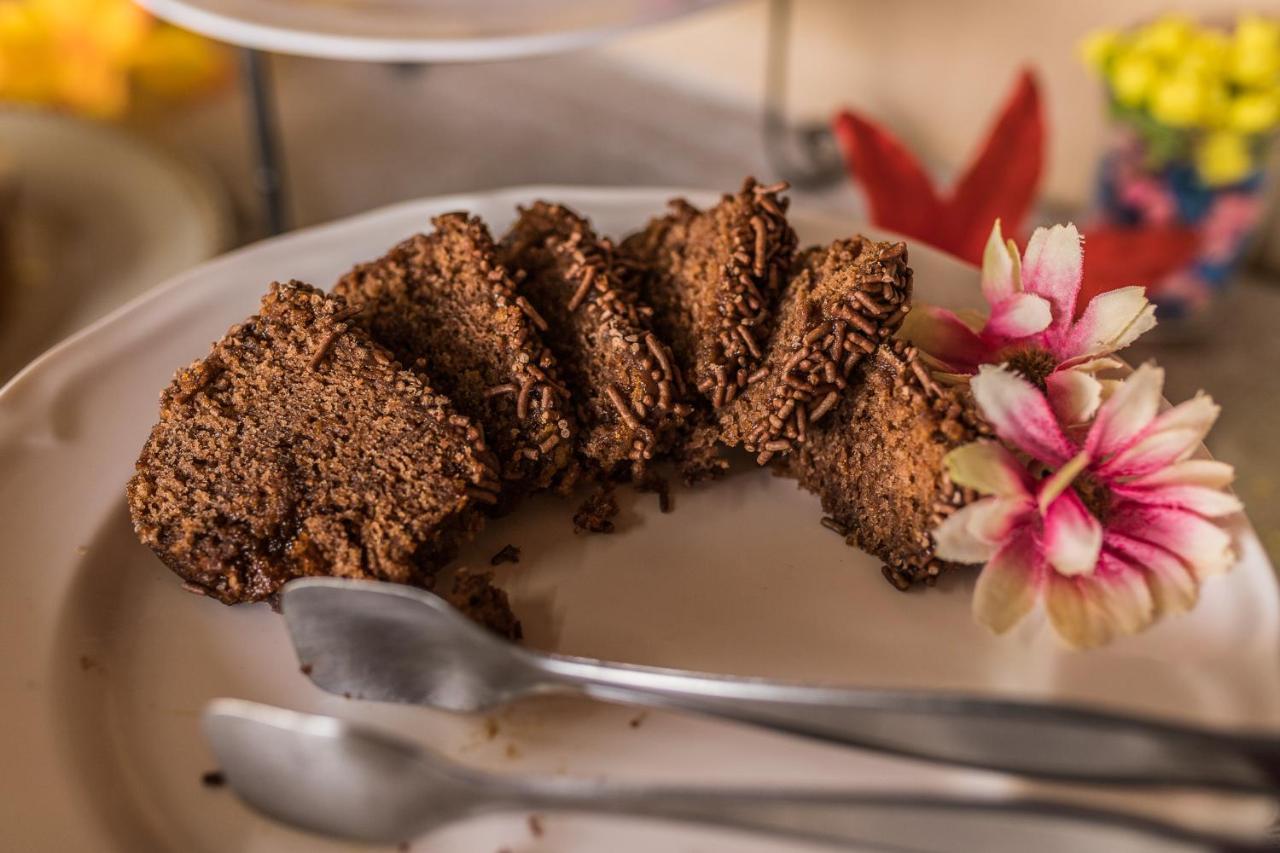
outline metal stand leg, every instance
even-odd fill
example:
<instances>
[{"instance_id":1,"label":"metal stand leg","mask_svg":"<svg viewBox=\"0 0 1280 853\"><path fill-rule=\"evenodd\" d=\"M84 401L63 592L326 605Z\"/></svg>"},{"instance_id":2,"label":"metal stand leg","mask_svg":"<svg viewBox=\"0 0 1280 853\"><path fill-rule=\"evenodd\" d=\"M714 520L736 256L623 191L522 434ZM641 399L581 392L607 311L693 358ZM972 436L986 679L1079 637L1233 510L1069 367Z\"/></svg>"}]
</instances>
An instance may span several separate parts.
<instances>
[{"instance_id":1,"label":"metal stand leg","mask_svg":"<svg viewBox=\"0 0 1280 853\"><path fill-rule=\"evenodd\" d=\"M844 165L830 128L825 123L793 127L787 122L786 113L788 63L792 0L770 0L769 13L763 128L766 156L777 177L784 178L797 188L816 188L832 184L840 180L844 173Z\"/></svg>"},{"instance_id":2,"label":"metal stand leg","mask_svg":"<svg viewBox=\"0 0 1280 853\"><path fill-rule=\"evenodd\" d=\"M261 201L264 223L270 235L280 234L287 228L281 154L275 104L269 81L268 57L260 51L247 48L242 50L242 75L250 111L249 117L252 131L256 166L254 171L255 185Z\"/></svg>"}]
</instances>

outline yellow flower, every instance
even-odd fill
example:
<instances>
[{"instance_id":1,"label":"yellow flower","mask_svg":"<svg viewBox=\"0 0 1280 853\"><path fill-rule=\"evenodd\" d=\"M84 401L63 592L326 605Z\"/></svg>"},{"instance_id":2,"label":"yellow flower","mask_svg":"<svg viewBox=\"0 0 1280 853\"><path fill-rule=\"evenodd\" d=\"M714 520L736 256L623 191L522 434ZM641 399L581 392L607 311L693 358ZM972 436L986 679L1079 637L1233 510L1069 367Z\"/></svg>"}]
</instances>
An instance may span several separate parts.
<instances>
[{"instance_id":1,"label":"yellow flower","mask_svg":"<svg viewBox=\"0 0 1280 853\"><path fill-rule=\"evenodd\" d=\"M1079 45L1080 56L1087 67L1099 73L1104 72L1107 64L1121 46L1121 38L1117 30L1107 29L1096 31L1088 35Z\"/></svg>"},{"instance_id":2,"label":"yellow flower","mask_svg":"<svg viewBox=\"0 0 1280 853\"><path fill-rule=\"evenodd\" d=\"M1135 50L1161 58L1169 59L1176 58L1186 47L1192 35L1193 23L1187 17L1180 15L1166 15L1143 28L1139 31L1133 45Z\"/></svg>"},{"instance_id":3,"label":"yellow flower","mask_svg":"<svg viewBox=\"0 0 1280 853\"><path fill-rule=\"evenodd\" d=\"M1194 126L1201 120L1207 87L1193 75L1174 75L1162 80L1157 84L1150 103L1150 112L1156 120L1169 126L1181 128Z\"/></svg>"},{"instance_id":4,"label":"yellow flower","mask_svg":"<svg viewBox=\"0 0 1280 853\"><path fill-rule=\"evenodd\" d=\"M1230 119L1232 102L1228 89L1220 81L1206 86L1204 90L1201 108L1202 112L1202 125L1211 128L1220 128L1226 126Z\"/></svg>"},{"instance_id":5,"label":"yellow flower","mask_svg":"<svg viewBox=\"0 0 1280 853\"><path fill-rule=\"evenodd\" d=\"M1117 99L1123 104L1130 107L1142 106L1158 76L1158 70L1155 63L1147 56L1134 53L1127 53L1117 58L1112 68L1111 85Z\"/></svg>"},{"instance_id":6,"label":"yellow flower","mask_svg":"<svg viewBox=\"0 0 1280 853\"><path fill-rule=\"evenodd\" d=\"M1232 47L1231 74L1234 81L1245 86L1267 87L1275 84L1280 75L1280 22L1247 15L1238 20Z\"/></svg>"},{"instance_id":7,"label":"yellow flower","mask_svg":"<svg viewBox=\"0 0 1280 853\"><path fill-rule=\"evenodd\" d=\"M1270 93L1242 92L1232 100L1229 115L1229 125L1231 129L1244 134L1256 134L1273 128L1280 119L1280 101L1275 94Z\"/></svg>"},{"instance_id":8,"label":"yellow flower","mask_svg":"<svg viewBox=\"0 0 1280 853\"><path fill-rule=\"evenodd\" d=\"M177 30L158 24L130 0L0 0L0 99L65 107L97 117L116 117L127 108L136 77L143 88L171 95L184 94L216 78L225 61L220 51L190 35L171 36Z\"/></svg>"},{"instance_id":9,"label":"yellow flower","mask_svg":"<svg viewBox=\"0 0 1280 853\"><path fill-rule=\"evenodd\" d=\"M1196 166L1202 180L1209 186L1220 186L1235 183L1248 175L1252 167L1252 159L1247 140L1244 136L1230 131L1216 131L1205 136L1198 146L1196 152Z\"/></svg>"}]
</instances>

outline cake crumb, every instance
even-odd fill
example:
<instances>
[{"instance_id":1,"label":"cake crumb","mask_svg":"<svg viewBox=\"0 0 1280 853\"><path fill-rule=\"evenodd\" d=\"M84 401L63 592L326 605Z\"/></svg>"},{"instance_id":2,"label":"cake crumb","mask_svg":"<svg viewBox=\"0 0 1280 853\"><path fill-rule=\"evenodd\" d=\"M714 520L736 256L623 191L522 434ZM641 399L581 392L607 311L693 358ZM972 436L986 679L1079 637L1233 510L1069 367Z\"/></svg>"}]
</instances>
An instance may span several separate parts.
<instances>
[{"instance_id":1,"label":"cake crumb","mask_svg":"<svg viewBox=\"0 0 1280 853\"><path fill-rule=\"evenodd\" d=\"M221 788L226 784L226 780L222 771L218 770L212 770L202 774L200 781L203 786L209 788Z\"/></svg>"},{"instance_id":2,"label":"cake crumb","mask_svg":"<svg viewBox=\"0 0 1280 853\"><path fill-rule=\"evenodd\" d=\"M652 492L658 495L660 511L665 514L670 513L673 507L668 479L653 474L637 485L637 490L643 492Z\"/></svg>"},{"instance_id":3,"label":"cake crumb","mask_svg":"<svg viewBox=\"0 0 1280 853\"><path fill-rule=\"evenodd\" d=\"M489 716L484 719L484 729L485 739L491 741L496 738L500 731L500 726L496 717Z\"/></svg>"},{"instance_id":4,"label":"cake crumb","mask_svg":"<svg viewBox=\"0 0 1280 853\"><path fill-rule=\"evenodd\" d=\"M522 754L521 751L516 743L512 742L507 744L505 751L506 757L511 760L516 760L520 758Z\"/></svg>"},{"instance_id":5,"label":"cake crumb","mask_svg":"<svg viewBox=\"0 0 1280 853\"><path fill-rule=\"evenodd\" d=\"M397 844L396 850L401 852L399 853L404 853L410 850L410 842L406 841L402 841Z\"/></svg>"},{"instance_id":6,"label":"cake crumb","mask_svg":"<svg viewBox=\"0 0 1280 853\"><path fill-rule=\"evenodd\" d=\"M834 518L829 516L824 516L820 522L823 527L832 531L843 537L847 536L849 532L847 527Z\"/></svg>"},{"instance_id":7,"label":"cake crumb","mask_svg":"<svg viewBox=\"0 0 1280 853\"><path fill-rule=\"evenodd\" d=\"M301 673L305 676L310 676L313 670L312 664L308 663L303 663L299 668Z\"/></svg>"},{"instance_id":8,"label":"cake crumb","mask_svg":"<svg viewBox=\"0 0 1280 853\"><path fill-rule=\"evenodd\" d=\"M98 662L93 658L86 654L81 654L79 657L79 666L82 672L87 672L99 668Z\"/></svg>"},{"instance_id":9,"label":"cake crumb","mask_svg":"<svg viewBox=\"0 0 1280 853\"><path fill-rule=\"evenodd\" d=\"M85 546L81 545L76 548L76 554L81 556L88 555L89 549Z\"/></svg>"},{"instance_id":10,"label":"cake crumb","mask_svg":"<svg viewBox=\"0 0 1280 853\"><path fill-rule=\"evenodd\" d=\"M540 838L544 836L545 831L542 819L539 815L531 814L528 818L528 825L531 835L536 838Z\"/></svg>"},{"instance_id":11,"label":"cake crumb","mask_svg":"<svg viewBox=\"0 0 1280 853\"><path fill-rule=\"evenodd\" d=\"M582 504L573 518L574 532L612 533L615 528L612 519L618 515L619 508L613 489L604 487L591 494Z\"/></svg>"},{"instance_id":12,"label":"cake crumb","mask_svg":"<svg viewBox=\"0 0 1280 853\"><path fill-rule=\"evenodd\" d=\"M513 544L507 544L490 558L490 566L496 566L507 562L514 563L519 563L521 556L521 549Z\"/></svg>"},{"instance_id":13,"label":"cake crumb","mask_svg":"<svg viewBox=\"0 0 1280 853\"><path fill-rule=\"evenodd\" d=\"M643 711L629 721L629 726L634 729L638 729L648 717L648 711Z\"/></svg>"}]
</instances>

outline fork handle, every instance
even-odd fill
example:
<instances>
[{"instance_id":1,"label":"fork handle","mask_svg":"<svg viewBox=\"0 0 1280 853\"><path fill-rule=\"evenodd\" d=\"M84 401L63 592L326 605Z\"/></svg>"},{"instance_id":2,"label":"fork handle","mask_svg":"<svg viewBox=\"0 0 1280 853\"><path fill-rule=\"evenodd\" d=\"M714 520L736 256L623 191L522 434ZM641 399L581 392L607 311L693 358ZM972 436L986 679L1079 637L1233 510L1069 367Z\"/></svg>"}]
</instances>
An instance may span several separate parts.
<instances>
[{"instance_id":1,"label":"fork handle","mask_svg":"<svg viewBox=\"0 0 1280 853\"><path fill-rule=\"evenodd\" d=\"M1062 781L1095 784L1200 787L1235 792L1280 793L1280 740L1270 737L1228 734L1061 705L988 699L949 694L784 685L761 680L715 676L655 668L613 664L555 655L531 655L543 676L555 684L607 700L697 712L829 742L933 761Z\"/></svg>"},{"instance_id":2,"label":"fork handle","mask_svg":"<svg viewBox=\"0 0 1280 853\"><path fill-rule=\"evenodd\" d=\"M810 791L786 792L760 790L608 788L572 780L549 780L532 785L510 806L539 810L558 810L656 818L764 833L843 847L899 853L985 853L991 849L1030 851L1121 851L1133 853L1258 853L1277 849L1247 840L1204 835L1135 815L1045 801L931 797Z\"/></svg>"}]
</instances>

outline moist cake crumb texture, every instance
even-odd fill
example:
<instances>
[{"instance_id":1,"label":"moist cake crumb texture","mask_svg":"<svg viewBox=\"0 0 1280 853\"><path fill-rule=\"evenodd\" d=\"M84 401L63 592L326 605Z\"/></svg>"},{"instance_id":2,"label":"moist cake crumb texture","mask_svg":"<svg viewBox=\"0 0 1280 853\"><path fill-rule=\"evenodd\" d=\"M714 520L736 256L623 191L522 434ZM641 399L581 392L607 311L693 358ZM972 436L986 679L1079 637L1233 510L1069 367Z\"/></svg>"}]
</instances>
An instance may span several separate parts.
<instances>
[{"instance_id":1,"label":"moist cake crumb texture","mask_svg":"<svg viewBox=\"0 0 1280 853\"><path fill-rule=\"evenodd\" d=\"M461 568L455 575L451 589L443 594L443 598L462 613L500 636L512 641L521 640L523 635L522 625L512 610L506 593L494 585L492 572L476 572Z\"/></svg>"},{"instance_id":2,"label":"moist cake crumb texture","mask_svg":"<svg viewBox=\"0 0 1280 853\"><path fill-rule=\"evenodd\" d=\"M576 429L568 403L570 392L561 380L554 356L539 334L539 318L519 296L509 276L497 258L495 245L483 222L461 212L435 217L433 232L406 239L380 259L357 267L339 281L333 290L362 311L357 320L404 364L426 372L458 409L481 425L502 477L504 505L525 492L551 486L570 461Z\"/></svg>"},{"instance_id":3,"label":"moist cake crumb texture","mask_svg":"<svg viewBox=\"0 0 1280 853\"><path fill-rule=\"evenodd\" d=\"M502 260L516 279L520 297L556 357L571 393L580 430L577 445L580 456L596 476L606 479L643 476L645 466L668 447L683 416L687 414L672 353L651 327L651 311L621 279L611 242L599 239L585 219L561 205L540 201L523 210L502 244Z\"/></svg>"},{"instance_id":4,"label":"moist cake crumb texture","mask_svg":"<svg viewBox=\"0 0 1280 853\"><path fill-rule=\"evenodd\" d=\"M654 308L654 328L670 345L696 408L676 452L687 480L713 475L724 468L716 450L718 428L713 413L727 405L747 388L749 378L760 368L773 327L773 311L793 258L797 239L785 216L788 201L777 196L787 185L762 186L749 178L738 193L724 196L719 203L703 212L680 198L671 203L672 210L626 240L621 249L643 299Z\"/></svg>"},{"instance_id":5,"label":"moist cake crumb texture","mask_svg":"<svg viewBox=\"0 0 1280 853\"><path fill-rule=\"evenodd\" d=\"M810 425L825 419L845 393L851 372L900 326L909 308L913 280L904 242L882 242L856 237L806 251L799 257L776 311L777 321L763 364L748 377L745 392L718 411L721 441L756 454L760 465L806 441Z\"/></svg>"},{"instance_id":6,"label":"moist cake crumb texture","mask_svg":"<svg viewBox=\"0 0 1280 853\"><path fill-rule=\"evenodd\" d=\"M855 369L838 406L823 423L810 428L807 441L785 460L789 471L804 488L818 495L827 516L822 524L845 535L847 542L883 560L885 578L902 591L919 581L931 585L940 573L953 566L934 558L931 530L945 517L977 496L951 483L943 459L949 451L988 432L965 388L940 386L928 373L915 348L896 340L880 346Z\"/></svg>"},{"instance_id":7,"label":"moist cake crumb texture","mask_svg":"<svg viewBox=\"0 0 1280 853\"><path fill-rule=\"evenodd\" d=\"M142 451L126 494L136 533L189 586L228 604L273 599L287 580L318 575L385 580L431 587L434 572L481 523L473 505L491 498L498 486L496 474L488 465L481 432L420 376L403 369L352 322L347 304L301 283L273 284L257 315L232 328L203 359L180 371L162 395L160 417Z\"/></svg>"}]
</instances>

